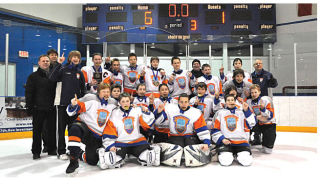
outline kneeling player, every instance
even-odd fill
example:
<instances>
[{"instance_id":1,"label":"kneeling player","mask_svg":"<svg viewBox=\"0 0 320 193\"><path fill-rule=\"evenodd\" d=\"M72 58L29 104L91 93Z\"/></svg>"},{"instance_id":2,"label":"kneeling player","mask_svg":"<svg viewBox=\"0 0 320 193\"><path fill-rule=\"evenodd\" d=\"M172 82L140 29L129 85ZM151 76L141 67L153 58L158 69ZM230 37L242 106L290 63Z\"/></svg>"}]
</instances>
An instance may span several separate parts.
<instances>
[{"instance_id":1,"label":"kneeling player","mask_svg":"<svg viewBox=\"0 0 320 193\"><path fill-rule=\"evenodd\" d=\"M184 149L185 157L185 162L186 166L198 166L206 164L210 162L209 150L210 140L210 133L208 129L204 118L200 110L189 106L189 99L188 95L184 93L180 95L178 100L178 104L166 104L165 107L162 103L155 112L157 120L155 121L160 123L167 119L169 120L169 126L170 130L169 137L167 143L161 143L162 155L161 159L162 163L173 166L180 166L181 158Z\"/></svg>"},{"instance_id":2,"label":"kneeling player","mask_svg":"<svg viewBox=\"0 0 320 193\"><path fill-rule=\"evenodd\" d=\"M253 110L258 120L258 124L251 130L253 131L255 140L252 142L252 146L253 145L261 143L260 139L260 135L262 132L262 148L263 146L262 152L269 154L271 154L275 142L276 136L276 121L274 113L274 106L271 98L267 96L260 96L261 93L260 86L256 84L254 84L250 87L250 91L252 99L248 99L247 103L249 104L249 105Z\"/></svg>"},{"instance_id":3,"label":"kneeling player","mask_svg":"<svg viewBox=\"0 0 320 193\"><path fill-rule=\"evenodd\" d=\"M220 110L215 120L214 127L211 132L212 135L212 139L217 146L218 158L219 161L222 166L227 166L231 165L234 159L234 154L240 164L244 166L251 166L253 159L251 153L249 142L249 136L251 127L256 124L256 119L254 115L249 108L247 103L243 102L243 111L238 109L235 105L236 98L232 95L226 95L225 98L226 104L226 108Z\"/></svg>"},{"instance_id":4,"label":"kneeling player","mask_svg":"<svg viewBox=\"0 0 320 193\"><path fill-rule=\"evenodd\" d=\"M130 95L126 93L122 93L120 96L120 106L113 111L111 116L103 133L103 144L105 148L99 150L100 161L100 165L102 169L120 167L124 162L126 155L129 154L135 156L142 165L151 166L153 165L158 166L160 163L160 147L156 146L150 147L146 139L140 132L139 127L141 127L146 130L150 129L154 122L154 115L148 111L147 107L131 107L130 102Z\"/></svg>"},{"instance_id":5,"label":"kneeling player","mask_svg":"<svg viewBox=\"0 0 320 193\"><path fill-rule=\"evenodd\" d=\"M71 104L67 107L67 112L69 116L73 116L78 113L80 113L78 120L71 124L68 130L69 140L68 144L68 148L70 152L70 163L65 172L68 174L74 173L79 166L78 159L79 159L91 165L97 165L99 158L97 151L98 148L102 147L102 133L106 125L112 111L116 106L113 104L109 104L107 100L110 93L110 88L108 84L103 83L98 85L97 91L96 100L89 100L85 102L80 102L76 97L71 100ZM80 141L86 145L84 153L80 147L81 146Z\"/></svg>"}]
</instances>

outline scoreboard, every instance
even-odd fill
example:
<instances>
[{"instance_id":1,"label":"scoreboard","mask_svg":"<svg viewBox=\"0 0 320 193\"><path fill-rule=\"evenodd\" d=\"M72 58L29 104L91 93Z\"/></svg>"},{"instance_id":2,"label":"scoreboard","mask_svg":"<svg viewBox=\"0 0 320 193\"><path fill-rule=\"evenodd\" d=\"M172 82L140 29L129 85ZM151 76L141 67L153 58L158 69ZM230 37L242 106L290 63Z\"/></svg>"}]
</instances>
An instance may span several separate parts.
<instances>
[{"instance_id":1,"label":"scoreboard","mask_svg":"<svg viewBox=\"0 0 320 193\"><path fill-rule=\"evenodd\" d=\"M274 43L276 40L276 15L275 4L87 4L83 6L83 29L82 44L101 44L102 42L115 43L166 43L183 41L200 42L251 42Z\"/></svg>"}]
</instances>

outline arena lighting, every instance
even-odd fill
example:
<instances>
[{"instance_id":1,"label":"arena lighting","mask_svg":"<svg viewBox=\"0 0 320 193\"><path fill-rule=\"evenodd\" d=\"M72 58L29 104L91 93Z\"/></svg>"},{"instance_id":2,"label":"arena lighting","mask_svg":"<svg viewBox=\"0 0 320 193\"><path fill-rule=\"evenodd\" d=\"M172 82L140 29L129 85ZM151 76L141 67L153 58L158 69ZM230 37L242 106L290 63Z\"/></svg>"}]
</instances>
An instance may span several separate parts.
<instances>
[{"instance_id":1,"label":"arena lighting","mask_svg":"<svg viewBox=\"0 0 320 193\"><path fill-rule=\"evenodd\" d=\"M155 48L155 44L153 42L152 45L151 44L150 48L153 49Z\"/></svg>"}]
</instances>

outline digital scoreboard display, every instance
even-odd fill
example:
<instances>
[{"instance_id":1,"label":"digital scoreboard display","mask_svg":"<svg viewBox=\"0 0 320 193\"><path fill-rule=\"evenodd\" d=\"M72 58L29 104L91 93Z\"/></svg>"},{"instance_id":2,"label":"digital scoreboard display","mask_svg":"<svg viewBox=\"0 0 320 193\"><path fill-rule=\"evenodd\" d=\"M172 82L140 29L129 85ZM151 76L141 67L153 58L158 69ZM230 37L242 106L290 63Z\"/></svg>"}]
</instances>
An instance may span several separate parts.
<instances>
[{"instance_id":1,"label":"digital scoreboard display","mask_svg":"<svg viewBox=\"0 0 320 193\"><path fill-rule=\"evenodd\" d=\"M185 41L210 42L238 42L236 41L253 42L272 43L276 41L276 19L275 4L87 4L83 6L83 31L82 44L100 44L104 42L113 43L161 43Z\"/></svg>"}]
</instances>

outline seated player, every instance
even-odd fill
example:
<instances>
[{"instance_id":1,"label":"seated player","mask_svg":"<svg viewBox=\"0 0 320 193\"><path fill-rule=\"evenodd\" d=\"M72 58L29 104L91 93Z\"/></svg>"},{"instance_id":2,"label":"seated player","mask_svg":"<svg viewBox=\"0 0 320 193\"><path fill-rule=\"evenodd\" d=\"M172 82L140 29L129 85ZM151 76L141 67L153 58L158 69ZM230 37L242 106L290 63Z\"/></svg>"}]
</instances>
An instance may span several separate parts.
<instances>
[{"instance_id":1,"label":"seated player","mask_svg":"<svg viewBox=\"0 0 320 193\"><path fill-rule=\"evenodd\" d=\"M251 153L249 142L250 128L256 124L256 120L255 116L251 111L247 103L243 102L243 111L238 109L235 105L236 98L232 95L226 95L225 97L226 105L225 109L220 110L215 120L213 129L211 130L212 140L217 146L218 160L222 166L230 166L233 161L235 156L237 160L241 165L246 166L251 166L253 159Z\"/></svg>"},{"instance_id":2,"label":"seated player","mask_svg":"<svg viewBox=\"0 0 320 193\"><path fill-rule=\"evenodd\" d=\"M153 113L150 113L147 108L143 107L132 107L130 103L130 95L126 93L122 93L120 96L120 106L113 111L105 129L103 132L103 142L104 148L99 149L100 163L102 168L118 168L122 165L127 154L135 156L142 165L151 166L158 166L160 163L160 150L159 146L155 146L151 147L146 140L146 139L140 132L139 126L146 130L150 129L154 122L154 117Z\"/></svg>"},{"instance_id":3,"label":"seated player","mask_svg":"<svg viewBox=\"0 0 320 193\"><path fill-rule=\"evenodd\" d=\"M153 142L155 143L166 142L168 139L168 134L170 131L169 126L169 122L168 120L164 120L162 123L155 122L154 127L154 135ZM169 88L167 84L160 84L159 87L160 98L155 98L153 103L153 107L152 112L154 109L158 109L159 105L164 104L171 104L176 103L178 102L170 97L169 96Z\"/></svg>"},{"instance_id":4,"label":"seated player","mask_svg":"<svg viewBox=\"0 0 320 193\"><path fill-rule=\"evenodd\" d=\"M252 83L249 82L244 80L245 77L244 72L242 69L236 69L238 70L234 70L233 75L233 80L228 81L223 84L223 88L222 89L224 93L225 91L228 87L232 85L236 87L237 89L237 91L240 97L244 99L248 97L250 95L249 90L249 89L252 84Z\"/></svg>"},{"instance_id":5,"label":"seated player","mask_svg":"<svg viewBox=\"0 0 320 193\"><path fill-rule=\"evenodd\" d=\"M200 110L189 106L189 99L188 95L184 93L180 95L178 100L178 104L161 104L155 112L156 122L161 123L168 118L169 122L169 126L170 130L169 137L167 143L160 143L162 154L161 163L172 166L180 167L181 158L184 150L185 158L185 162L186 166L200 166L206 164L210 162L209 148L210 142L210 133L208 128L207 128L205 120Z\"/></svg>"},{"instance_id":6,"label":"seated player","mask_svg":"<svg viewBox=\"0 0 320 193\"><path fill-rule=\"evenodd\" d=\"M206 83L202 82L199 82L196 86L197 96L194 97L190 99L190 105L198 109L202 112L208 128L211 129L212 124L213 108L213 99L207 94L207 87Z\"/></svg>"},{"instance_id":7,"label":"seated player","mask_svg":"<svg viewBox=\"0 0 320 193\"><path fill-rule=\"evenodd\" d=\"M113 109L116 107L114 104L108 104L107 100L110 93L110 88L108 84L102 84L104 83L98 85L97 92L98 93L97 98L99 100L90 100L85 102L81 102L77 100L77 96L71 100L71 104L67 107L67 112L69 116L73 116L79 113L78 119L72 123L68 130L69 140L68 144L68 148L70 152L70 163L67 168L66 171L67 174L75 174L76 170L79 166L78 159L82 160L90 165L97 165L99 158L97 153L97 149L102 147L102 133L105 127ZM84 143L86 146L84 151L81 150L81 144L79 143Z\"/></svg>"},{"instance_id":8,"label":"seated player","mask_svg":"<svg viewBox=\"0 0 320 193\"><path fill-rule=\"evenodd\" d=\"M252 141L252 145L261 144L262 142L262 152L270 154L272 151L276 138L276 121L274 111L274 106L271 98L267 96L261 96L261 93L260 86L256 84L254 84L250 87L250 91L252 99L248 99L247 102L255 114L258 120L258 123L252 130L254 136L254 140ZM261 132L262 134L262 141L261 143L260 136Z\"/></svg>"}]
</instances>

